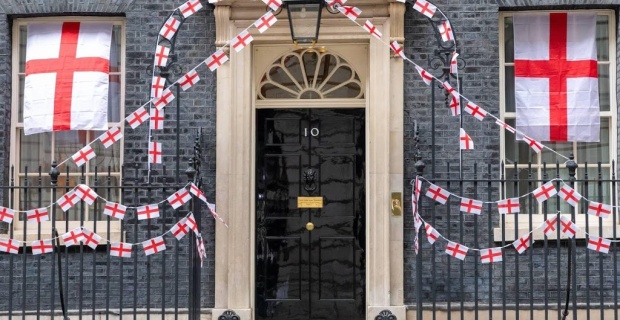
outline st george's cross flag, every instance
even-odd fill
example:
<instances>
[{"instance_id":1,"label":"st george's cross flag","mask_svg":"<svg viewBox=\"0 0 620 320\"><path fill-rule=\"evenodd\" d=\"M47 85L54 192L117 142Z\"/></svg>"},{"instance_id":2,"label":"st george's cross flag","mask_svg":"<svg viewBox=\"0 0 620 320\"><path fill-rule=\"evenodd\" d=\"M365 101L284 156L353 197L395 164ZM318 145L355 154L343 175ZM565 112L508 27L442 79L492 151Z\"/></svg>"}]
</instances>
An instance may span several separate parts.
<instances>
[{"instance_id":1,"label":"st george's cross flag","mask_svg":"<svg viewBox=\"0 0 620 320\"><path fill-rule=\"evenodd\" d=\"M603 253L608 253L611 245L611 240L594 236L589 236L587 248L591 250L597 251Z\"/></svg>"},{"instance_id":2,"label":"st george's cross flag","mask_svg":"<svg viewBox=\"0 0 620 320\"><path fill-rule=\"evenodd\" d=\"M516 128L533 139L541 141L565 141L598 142L600 127L596 39L596 14L579 12L563 13L558 12L539 14L515 14L513 19L514 23L514 61L515 83Z\"/></svg>"},{"instance_id":3,"label":"st george's cross flag","mask_svg":"<svg viewBox=\"0 0 620 320\"><path fill-rule=\"evenodd\" d=\"M100 22L50 22L29 24L27 31L27 37L24 94L24 131L26 135L45 132L69 130L107 130L107 121L112 24Z\"/></svg>"}]
</instances>

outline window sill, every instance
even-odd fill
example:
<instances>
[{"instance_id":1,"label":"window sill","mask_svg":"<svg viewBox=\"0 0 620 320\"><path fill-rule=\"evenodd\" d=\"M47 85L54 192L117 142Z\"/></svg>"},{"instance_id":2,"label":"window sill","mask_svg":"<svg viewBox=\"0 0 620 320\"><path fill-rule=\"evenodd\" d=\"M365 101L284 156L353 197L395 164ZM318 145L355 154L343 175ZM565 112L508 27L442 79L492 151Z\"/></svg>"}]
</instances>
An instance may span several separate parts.
<instances>
[{"instance_id":1,"label":"window sill","mask_svg":"<svg viewBox=\"0 0 620 320\"><path fill-rule=\"evenodd\" d=\"M577 239L585 239L585 233L586 219L588 219L588 233L597 237L601 236L610 239L614 239L614 229L616 237L620 237L620 224L614 227L612 217L605 219L601 219L581 214L577 214L575 223L580 228L575 237ZM526 215L519 215L519 221L517 227L513 221L508 221L512 216L507 216L506 223L504 228L493 228L493 237L495 242L500 242L504 241L509 242L515 241L517 238L530 233L530 216ZM543 215L536 214L531 216L532 222L532 228L536 229L533 233L533 240L543 240L546 238L549 240L557 240L557 236L553 236L549 238L545 236L542 228L537 229L545 220ZM564 234L560 234L560 239L569 239ZM602 229L602 234L599 234L599 224ZM562 214L565 215L570 217L570 214ZM548 218L553 215L549 214Z\"/></svg>"},{"instance_id":2,"label":"window sill","mask_svg":"<svg viewBox=\"0 0 620 320\"><path fill-rule=\"evenodd\" d=\"M56 227L60 237L61 235L82 225L87 229L91 231L96 231L97 234L105 240L109 240L111 242L120 242L123 234L120 221L110 221L108 234L108 221L88 222L83 222L81 225L79 221L70 221L67 228L66 221L56 221ZM23 222L17 222L17 220L13 228L13 237L10 237L10 234L6 233L0 233L0 238L10 238L21 241L25 241L28 247L32 241L42 239L50 239L54 238L52 230L52 224L48 221L40 223L40 233L39 230L39 226L35 224L28 224L25 231ZM64 243L61 237L60 241L60 245L64 247Z\"/></svg>"}]
</instances>

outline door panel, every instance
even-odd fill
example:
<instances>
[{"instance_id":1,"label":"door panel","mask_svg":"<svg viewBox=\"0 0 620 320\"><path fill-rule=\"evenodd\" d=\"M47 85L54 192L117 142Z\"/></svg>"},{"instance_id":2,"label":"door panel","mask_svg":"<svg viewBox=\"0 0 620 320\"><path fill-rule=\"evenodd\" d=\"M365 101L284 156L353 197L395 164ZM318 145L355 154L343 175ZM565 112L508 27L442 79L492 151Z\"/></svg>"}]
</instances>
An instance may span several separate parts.
<instances>
[{"instance_id":1,"label":"door panel","mask_svg":"<svg viewBox=\"0 0 620 320\"><path fill-rule=\"evenodd\" d=\"M256 204L256 319L341 319L352 320L365 318L365 202L364 109L265 109L257 111ZM297 198L301 197L322 197L323 208L298 208ZM309 223L315 228L306 228Z\"/></svg>"}]
</instances>

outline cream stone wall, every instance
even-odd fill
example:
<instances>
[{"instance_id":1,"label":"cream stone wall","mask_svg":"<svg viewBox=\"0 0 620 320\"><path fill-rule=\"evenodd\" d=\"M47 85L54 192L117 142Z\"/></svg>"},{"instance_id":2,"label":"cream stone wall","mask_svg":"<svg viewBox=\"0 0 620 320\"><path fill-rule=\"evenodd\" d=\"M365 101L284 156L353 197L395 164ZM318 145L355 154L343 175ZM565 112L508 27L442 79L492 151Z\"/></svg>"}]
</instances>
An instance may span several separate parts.
<instances>
[{"instance_id":1,"label":"cream stone wall","mask_svg":"<svg viewBox=\"0 0 620 320\"><path fill-rule=\"evenodd\" d=\"M220 212L226 212L229 229L219 223L216 227L215 280L215 305L213 319L227 310L233 310L243 319L253 319L254 297L254 160L254 125L255 109L263 107L366 107L367 200L366 289L367 319L374 319L380 311L389 310L400 319L405 319L403 300L403 217L390 214L390 193L403 191L403 66L401 58L393 58L387 43L392 40L402 41L404 4L384 1L360 1L362 11L361 24L367 17L383 34L384 44L341 15L323 14L319 45L342 56L354 66L365 83L365 101L312 101L296 100L266 104L255 100L256 84L266 67L283 53L293 49L286 13L276 16L280 21L262 35L253 28L249 30L254 38L253 47L238 52L230 52L230 62L217 69L217 144L216 203ZM217 45L222 46L232 37L252 24L265 10L260 2L235 1L219 3L215 8Z\"/></svg>"}]
</instances>

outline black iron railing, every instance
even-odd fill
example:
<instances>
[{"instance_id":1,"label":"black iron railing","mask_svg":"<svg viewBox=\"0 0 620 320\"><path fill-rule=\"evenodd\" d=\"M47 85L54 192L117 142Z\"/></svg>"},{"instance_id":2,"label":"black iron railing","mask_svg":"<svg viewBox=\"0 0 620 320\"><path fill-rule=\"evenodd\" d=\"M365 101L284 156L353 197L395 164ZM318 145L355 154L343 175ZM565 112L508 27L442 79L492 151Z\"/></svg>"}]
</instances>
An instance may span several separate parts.
<instances>
[{"instance_id":1,"label":"black iron railing","mask_svg":"<svg viewBox=\"0 0 620 320\"><path fill-rule=\"evenodd\" d=\"M420 250L410 275L415 281L415 304L410 307L422 316L424 310L432 311L432 319L445 316L440 312L447 312L447 318L460 318L470 311L475 319L501 318L528 319L559 319L567 316L571 319L618 319L618 243L612 242L608 254L587 249L588 240L593 236L614 240L618 239L617 180L615 164L576 164L570 161L564 164L542 165L542 172L534 165L503 164L473 165L473 172L460 174L458 164L446 163L446 171L440 174L425 176L423 161L418 161L416 170L418 175L454 194L444 206L424 196L428 182L424 183L419 203L419 211L423 220L432 226L444 237L473 249L502 247L503 261L482 265L479 252L470 250L463 262L444 253L447 241L442 238L432 245L428 243L423 227L418 234ZM538 228L545 221L559 213L568 216L581 230L572 240L562 234L558 218L556 232L546 237L540 230L532 234L529 249L520 255L511 244L514 240ZM460 197L472 198L490 202L520 196L520 214L499 215L496 203L484 203L481 216L459 212ZM557 196L539 204L531 192L547 181L552 181L558 191L564 183L573 188L583 196L576 209ZM586 214L589 201L600 202L613 206L611 215L606 219ZM406 228L406 232L416 233L411 219ZM405 249L413 255L413 236Z\"/></svg>"},{"instance_id":2,"label":"black iron railing","mask_svg":"<svg viewBox=\"0 0 620 320\"><path fill-rule=\"evenodd\" d=\"M132 318L142 314L175 317L188 313L190 319L200 319L200 260L196 252L195 239L191 232L179 241L169 234L164 236L166 251L146 256L140 243L168 232L171 227L190 212L194 213L197 224L201 227L201 214L207 210L195 198L175 210L163 200L190 182L200 187L201 147L197 137L194 153L185 172L186 179L175 179L179 174L163 167L146 182L144 178L144 168L139 165L124 165L121 170L122 180L108 168L94 168L88 178L83 169L79 172L59 171L54 163L48 176L41 167L33 173L27 167L20 178L11 174L9 185L0 186L6 200L3 206L23 210L49 206L50 220L37 224L27 223L23 213L16 214L12 225L0 221L0 239L20 240L18 254L0 253L0 317L21 318L29 315L82 318L99 316L108 317ZM158 203L160 218L137 221L135 210L128 209L125 218L121 220L103 214L105 201L99 198L91 206L81 201L65 213L53 202L75 187L75 182L88 184L102 198L111 199L129 207ZM83 244L67 246L56 237L80 225L104 238L94 250ZM131 259L110 256L110 242L134 243ZM30 242L37 239L54 239L53 252L34 256Z\"/></svg>"}]
</instances>

